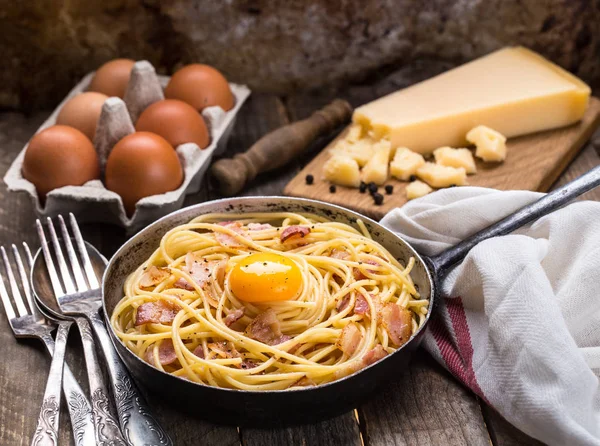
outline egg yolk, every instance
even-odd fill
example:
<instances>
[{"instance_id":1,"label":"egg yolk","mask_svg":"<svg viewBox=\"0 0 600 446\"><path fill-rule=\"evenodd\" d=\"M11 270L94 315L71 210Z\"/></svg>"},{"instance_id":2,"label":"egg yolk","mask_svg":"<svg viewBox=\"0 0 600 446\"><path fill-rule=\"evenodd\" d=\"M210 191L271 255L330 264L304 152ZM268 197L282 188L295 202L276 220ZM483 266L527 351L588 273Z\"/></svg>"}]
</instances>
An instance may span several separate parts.
<instances>
[{"instance_id":1,"label":"egg yolk","mask_svg":"<svg viewBox=\"0 0 600 446\"><path fill-rule=\"evenodd\" d=\"M294 299L299 295L302 285L302 272L296 263L285 256L269 253L257 253L250 255L239 262L232 270L229 279L231 290L238 299L248 302L280 301Z\"/></svg>"}]
</instances>

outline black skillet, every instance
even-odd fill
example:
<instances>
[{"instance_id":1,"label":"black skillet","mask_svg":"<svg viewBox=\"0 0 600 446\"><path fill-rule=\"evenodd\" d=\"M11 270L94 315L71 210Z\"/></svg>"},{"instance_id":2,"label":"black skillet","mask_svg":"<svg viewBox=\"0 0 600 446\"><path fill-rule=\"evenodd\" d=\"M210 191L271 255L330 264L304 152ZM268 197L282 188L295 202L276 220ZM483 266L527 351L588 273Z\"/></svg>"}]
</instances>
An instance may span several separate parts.
<instances>
[{"instance_id":1,"label":"black skillet","mask_svg":"<svg viewBox=\"0 0 600 446\"><path fill-rule=\"evenodd\" d=\"M544 196L535 202L481 231L435 257L420 256L406 241L374 221L347 209L318 201L283 197L256 197L234 198L207 202L179 210L157 221L140 232L123 245L110 260L103 277L103 294L106 324L117 303L123 296L123 285L126 277L148 258L158 245L161 238L169 229L187 222L198 215L214 212L232 213L282 211L315 213L336 221L356 226L356 220L361 219L377 241L403 263L415 256L416 264L410 275L423 296L429 296L431 303L427 317L428 322L436 303L441 281L453 265L462 260L476 244L486 239L507 234L561 207L576 197L600 184L600 167L597 167L574 181ZM246 391L217 388L195 383L161 372L139 358L126 348L109 327L109 333L119 354L134 377L149 391L163 396L164 403L188 411L215 422L239 425L266 426L278 424L311 422L324 419L349 411L374 394L378 387L401 372L422 340L425 324L411 339L394 353L355 374L331 383L299 390L265 391Z\"/></svg>"}]
</instances>

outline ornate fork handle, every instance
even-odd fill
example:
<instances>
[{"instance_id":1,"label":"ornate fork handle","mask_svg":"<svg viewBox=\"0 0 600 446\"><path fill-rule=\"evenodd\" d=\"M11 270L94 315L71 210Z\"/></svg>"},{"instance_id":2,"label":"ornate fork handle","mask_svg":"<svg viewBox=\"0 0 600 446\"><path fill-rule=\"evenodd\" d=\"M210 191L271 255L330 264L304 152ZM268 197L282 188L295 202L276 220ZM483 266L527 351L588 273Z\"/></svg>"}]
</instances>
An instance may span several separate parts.
<instances>
[{"instance_id":1,"label":"ornate fork handle","mask_svg":"<svg viewBox=\"0 0 600 446\"><path fill-rule=\"evenodd\" d=\"M67 406L71 420L74 441L76 446L88 446L95 443L94 425L92 415L91 405L67 364L65 362L63 374L63 392L67 402ZM53 355L55 347L54 339L50 335L41 337L50 354Z\"/></svg>"},{"instance_id":2,"label":"ornate fork handle","mask_svg":"<svg viewBox=\"0 0 600 446\"><path fill-rule=\"evenodd\" d=\"M97 446L126 446L126 442L122 435L117 421L112 413L111 406L108 396L108 390L106 387L95 350L95 346L89 322L85 319L79 317L75 319L81 334L86 362L86 366L90 388L91 402L95 430L96 442Z\"/></svg>"},{"instance_id":3,"label":"ornate fork handle","mask_svg":"<svg viewBox=\"0 0 600 446\"><path fill-rule=\"evenodd\" d=\"M71 324L68 322L60 322L58 326L56 337L54 353L47 382L43 400L38 419L35 433L32 439L31 446L58 446L58 430L59 424L60 402L62 387L62 379L66 345L69 330Z\"/></svg>"},{"instance_id":4,"label":"ornate fork handle","mask_svg":"<svg viewBox=\"0 0 600 446\"><path fill-rule=\"evenodd\" d=\"M132 446L172 446L173 442L151 414L146 402L118 355L114 347L98 311L85 314L93 327L107 361L113 391L115 396L120 425L128 444Z\"/></svg>"}]
</instances>

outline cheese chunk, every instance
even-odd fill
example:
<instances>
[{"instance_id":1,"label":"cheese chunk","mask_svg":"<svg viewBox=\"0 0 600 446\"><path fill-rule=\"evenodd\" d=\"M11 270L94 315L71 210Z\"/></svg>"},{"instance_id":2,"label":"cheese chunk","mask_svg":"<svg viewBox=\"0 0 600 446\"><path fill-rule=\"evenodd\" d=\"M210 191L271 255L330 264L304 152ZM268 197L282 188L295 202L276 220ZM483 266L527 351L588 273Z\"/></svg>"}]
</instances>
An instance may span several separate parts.
<instances>
[{"instance_id":1,"label":"cheese chunk","mask_svg":"<svg viewBox=\"0 0 600 446\"><path fill-rule=\"evenodd\" d=\"M325 179L335 184L343 186L354 187L358 187L360 184L360 175L358 163L353 159L347 156L341 155L334 155L324 164L323 171Z\"/></svg>"},{"instance_id":2,"label":"cheese chunk","mask_svg":"<svg viewBox=\"0 0 600 446\"><path fill-rule=\"evenodd\" d=\"M373 182L378 185L382 185L388 179L388 167L391 149L390 142L383 140L374 145L373 148L374 152L372 157L364 167L362 170L362 180L366 183Z\"/></svg>"},{"instance_id":3,"label":"cheese chunk","mask_svg":"<svg viewBox=\"0 0 600 446\"><path fill-rule=\"evenodd\" d=\"M343 155L348 156L355 160L361 168L372 158L374 151L374 141L370 139L360 139L355 142L351 142L347 140L339 140L330 151L333 155Z\"/></svg>"},{"instance_id":4,"label":"cheese chunk","mask_svg":"<svg viewBox=\"0 0 600 446\"><path fill-rule=\"evenodd\" d=\"M390 174L401 181L408 181L412 175L415 175L418 168L425 164L425 160L421 154L413 152L407 148L399 147L397 149L393 160L390 164Z\"/></svg>"},{"instance_id":5,"label":"cheese chunk","mask_svg":"<svg viewBox=\"0 0 600 446\"><path fill-rule=\"evenodd\" d=\"M485 126L478 126L468 132L466 136L468 142L475 144L476 148L475 155L483 160L487 162L498 162L503 161L506 157L506 137L494 130Z\"/></svg>"},{"instance_id":6,"label":"cheese chunk","mask_svg":"<svg viewBox=\"0 0 600 446\"><path fill-rule=\"evenodd\" d=\"M349 130L347 135L345 139L350 142L356 142L360 140L363 136L363 130L361 126L359 125L352 125Z\"/></svg>"},{"instance_id":7,"label":"cheese chunk","mask_svg":"<svg viewBox=\"0 0 600 446\"><path fill-rule=\"evenodd\" d=\"M416 199L428 194L434 190L427 184L418 180L412 182L406 186L406 195L408 200Z\"/></svg>"},{"instance_id":8,"label":"cheese chunk","mask_svg":"<svg viewBox=\"0 0 600 446\"><path fill-rule=\"evenodd\" d=\"M389 137L393 147L406 146L419 153L430 153L436 148L444 146L462 147L466 145L465 134L476 125L486 125L509 137L565 126L580 120L586 109L591 89L579 79L536 53L522 47L507 47L430 79L401 90L357 108L353 114L353 122L364 127L363 133L372 132L376 138Z\"/></svg>"},{"instance_id":9,"label":"cheese chunk","mask_svg":"<svg viewBox=\"0 0 600 446\"><path fill-rule=\"evenodd\" d=\"M466 171L463 167L458 168L450 167L427 162L417 170L416 175L431 186L437 188L441 188L448 187L452 185L466 185Z\"/></svg>"},{"instance_id":10,"label":"cheese chunk","mask_svg":"<svg viewBox=\"0 0 600 446\"><path fill-rule=\"evenodd\" d=\"M442 147L434 150L434 155L436 163L440 165L452 167L463 167L466 171L467 174L472 174L476 173L476 165L472 154L470 150L466 148L460 148Z\"/></svg>"}]
</instances>

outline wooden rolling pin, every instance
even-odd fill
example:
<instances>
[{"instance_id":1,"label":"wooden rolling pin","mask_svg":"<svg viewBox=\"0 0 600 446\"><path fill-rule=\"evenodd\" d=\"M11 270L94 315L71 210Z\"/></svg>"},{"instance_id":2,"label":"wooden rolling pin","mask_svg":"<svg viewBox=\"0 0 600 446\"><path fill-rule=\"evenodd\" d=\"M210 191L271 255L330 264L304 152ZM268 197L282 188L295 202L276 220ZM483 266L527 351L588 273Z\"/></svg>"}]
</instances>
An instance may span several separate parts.
<instances>
[{"instance_id":1,"label":"wooden rolling pin","mask_svg":"<svg viewBox=\"0 0 600 446\"><path fill-rule=\"evenodd\" d=\"M211 169L211 174L218 184L220 192L226 196L232 196L238 192L258 174L281 167L299 155L318 137L326 134L349 121L352 113L352 106L346 100L336 99L323 108L313 113L309 118L286 125L271 132L264 136L245 152L236 155L230 159L222 159L215 162Z\"/></svg>"}]
</instances>

